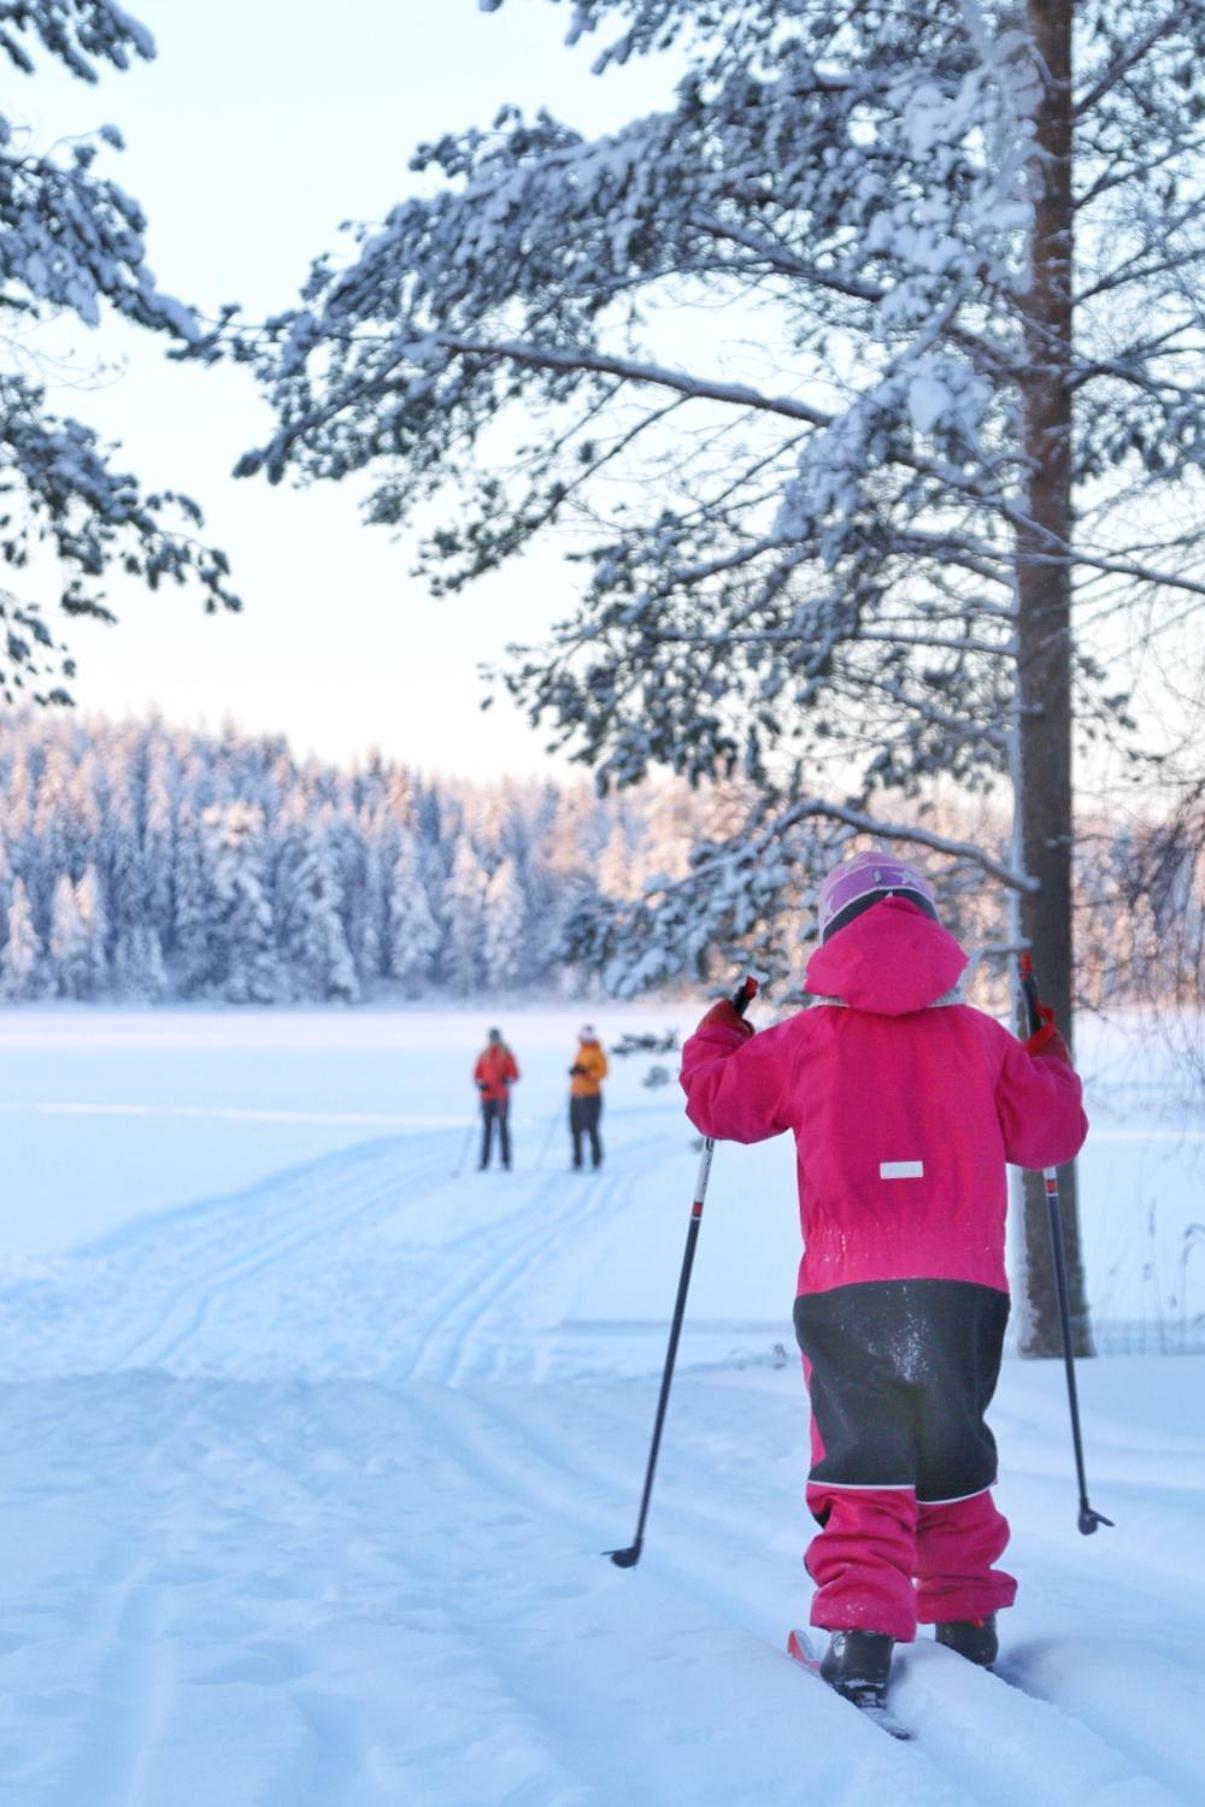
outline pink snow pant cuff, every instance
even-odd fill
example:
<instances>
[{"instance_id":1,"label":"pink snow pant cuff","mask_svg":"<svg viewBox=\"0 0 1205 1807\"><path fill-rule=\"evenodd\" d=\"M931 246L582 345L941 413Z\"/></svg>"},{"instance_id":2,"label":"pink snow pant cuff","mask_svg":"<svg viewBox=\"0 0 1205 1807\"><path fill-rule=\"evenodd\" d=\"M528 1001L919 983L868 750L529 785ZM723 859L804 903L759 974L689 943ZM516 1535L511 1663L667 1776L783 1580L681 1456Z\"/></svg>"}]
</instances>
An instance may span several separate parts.
<instances>
[{"instance_id":1,"label":"pink snow pant cuff","mask_svg":"<svg viewBox=\"0 0 1205 1807\"><path fill-rule=\"evenodd\" d=\"M1008 1525L987 1491L947 1504L918 1504L912 1488L873 1489L828 1487L817 1482L808 1486L808 1505L824 1526L809 1548L804 1563L816 1586L810 1621L818 1629L869 1629L905 1642L913 1640L918 1623L980 1618L1013 1603L1017 1587L1014 1578L993 1566L1008 1544Z\"/></svg>"}]
</instances>

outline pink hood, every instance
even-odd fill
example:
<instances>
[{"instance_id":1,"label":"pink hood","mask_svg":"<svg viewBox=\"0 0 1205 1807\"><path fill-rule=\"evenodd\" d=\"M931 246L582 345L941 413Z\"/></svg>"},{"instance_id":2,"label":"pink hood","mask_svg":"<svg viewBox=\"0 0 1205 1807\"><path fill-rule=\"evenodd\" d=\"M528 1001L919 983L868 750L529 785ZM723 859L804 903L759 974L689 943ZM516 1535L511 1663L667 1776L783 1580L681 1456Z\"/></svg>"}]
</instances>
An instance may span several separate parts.
<instances>
[{"instance_id":1,"label":"pink hood","mask_svg":"<svg viewBox=\"0 0 1205 1807\"><path fill-rule=\"evenodd\" d=\"M887 897L840 930L811 956L805 975L806 990L814 997L837 998L857 1010L897 1018L927 1008L952 990L968 963L967 955L954 937L913 903L903 898Z\"/></svg>"}]
</instances>

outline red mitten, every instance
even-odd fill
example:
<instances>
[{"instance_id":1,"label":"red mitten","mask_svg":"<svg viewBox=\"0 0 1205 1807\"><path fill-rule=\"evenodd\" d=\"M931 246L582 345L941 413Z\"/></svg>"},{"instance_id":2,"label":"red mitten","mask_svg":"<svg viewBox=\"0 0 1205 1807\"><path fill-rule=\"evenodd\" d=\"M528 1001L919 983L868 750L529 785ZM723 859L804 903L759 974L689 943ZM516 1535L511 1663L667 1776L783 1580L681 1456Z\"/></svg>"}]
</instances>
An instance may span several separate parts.
<instances>
[{"instance_id":1,"label":"red mitten","mask_svg":"<svg viewBox=\"0 0 1205 1807\"><path fill-rule=\"evenodd\" d=\"M1073 1064L1069 1048L1055 1025L1054 1010L1048 1006L1039 1002L1037 1009L1041 1025L1023 1044L1027 1053L1058 1058L1069 1066Z\"/></svg>"},{"instance_id":2,"label":"red mitten","mask_svg":"<svg viewBox=\"0 0 1205 1807\"><path fill-rule=\"evenodd\" d=\"M753 1026L742 1017L728 999L722 999L713 1004L701 1021L700 1028L709 1025L714 1025L738 1031L746 1039L754 1034Z\"/></svg>"}]
</instances>

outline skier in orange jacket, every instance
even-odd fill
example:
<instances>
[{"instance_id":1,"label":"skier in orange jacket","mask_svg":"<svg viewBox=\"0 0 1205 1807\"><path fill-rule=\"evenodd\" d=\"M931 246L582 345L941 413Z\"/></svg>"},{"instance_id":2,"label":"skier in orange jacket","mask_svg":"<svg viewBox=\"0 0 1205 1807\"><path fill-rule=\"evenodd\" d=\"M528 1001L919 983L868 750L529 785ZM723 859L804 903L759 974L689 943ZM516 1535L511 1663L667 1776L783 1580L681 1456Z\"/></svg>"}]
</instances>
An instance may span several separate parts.
<instances>
[{"instance_id":1,"label":"skier in orange jacket","mask_svg":"<svg viewBox=\"0 0 1205 1807\"><path fill-rule=\"evenodd\" d=\"M570 1125L573 1148L573 1169L582 1169L583 1136L589 1134L593 1168L600 1167L604 1158L599 1129L602 1104L601 1083L608 1073L607 1059L592 1025L585 1025L580 1032L579 1045L570 1073Z\"/></svg>"},{"instance_id":2,"label":"skier in orange jacket","mask_svg":"<svg viewBox=\"0 0 1205 1807\"><path fill-rule=\"evenodd\" d=\"M509 1127L510 1088L521 1077L514 1055L504 1042L500 1029L491 1028L488 1033L488 1044L479 1057L474 1070L474 1079L480 1094L483 1123L483 1135L479 1171L489 1167L494 1123L498 1123L502 1167L509 1170L511 1166L511 1145Z\"/></svg>"}]
</instances>

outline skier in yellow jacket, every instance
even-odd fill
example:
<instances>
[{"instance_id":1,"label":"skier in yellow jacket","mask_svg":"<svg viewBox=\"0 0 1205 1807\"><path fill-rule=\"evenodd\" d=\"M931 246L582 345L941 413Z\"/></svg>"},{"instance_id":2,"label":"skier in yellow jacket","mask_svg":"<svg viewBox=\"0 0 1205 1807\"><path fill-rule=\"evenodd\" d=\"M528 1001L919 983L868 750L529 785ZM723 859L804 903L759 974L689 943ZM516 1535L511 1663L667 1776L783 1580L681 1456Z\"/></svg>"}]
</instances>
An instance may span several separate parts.
<instances>
[{"instance_id":1,"label":"skier in yellow jacket","mask_svg":"<svg viewBox=\"0 0 1205 1807\"><path fill-rule=\"evenodd\" d=\"M599 1129L602 1105L601 1083L608 1071L606 1056L592 1025L585 1025L580 1032L578 1050L570 1070L570 1125L573 1149L573 1169L581 1169L583 1164L583 1136L588 1134L591 1146L592 1166L597 1169L602 1164L603 1152Z\"/></svg>"}]
</instances>

